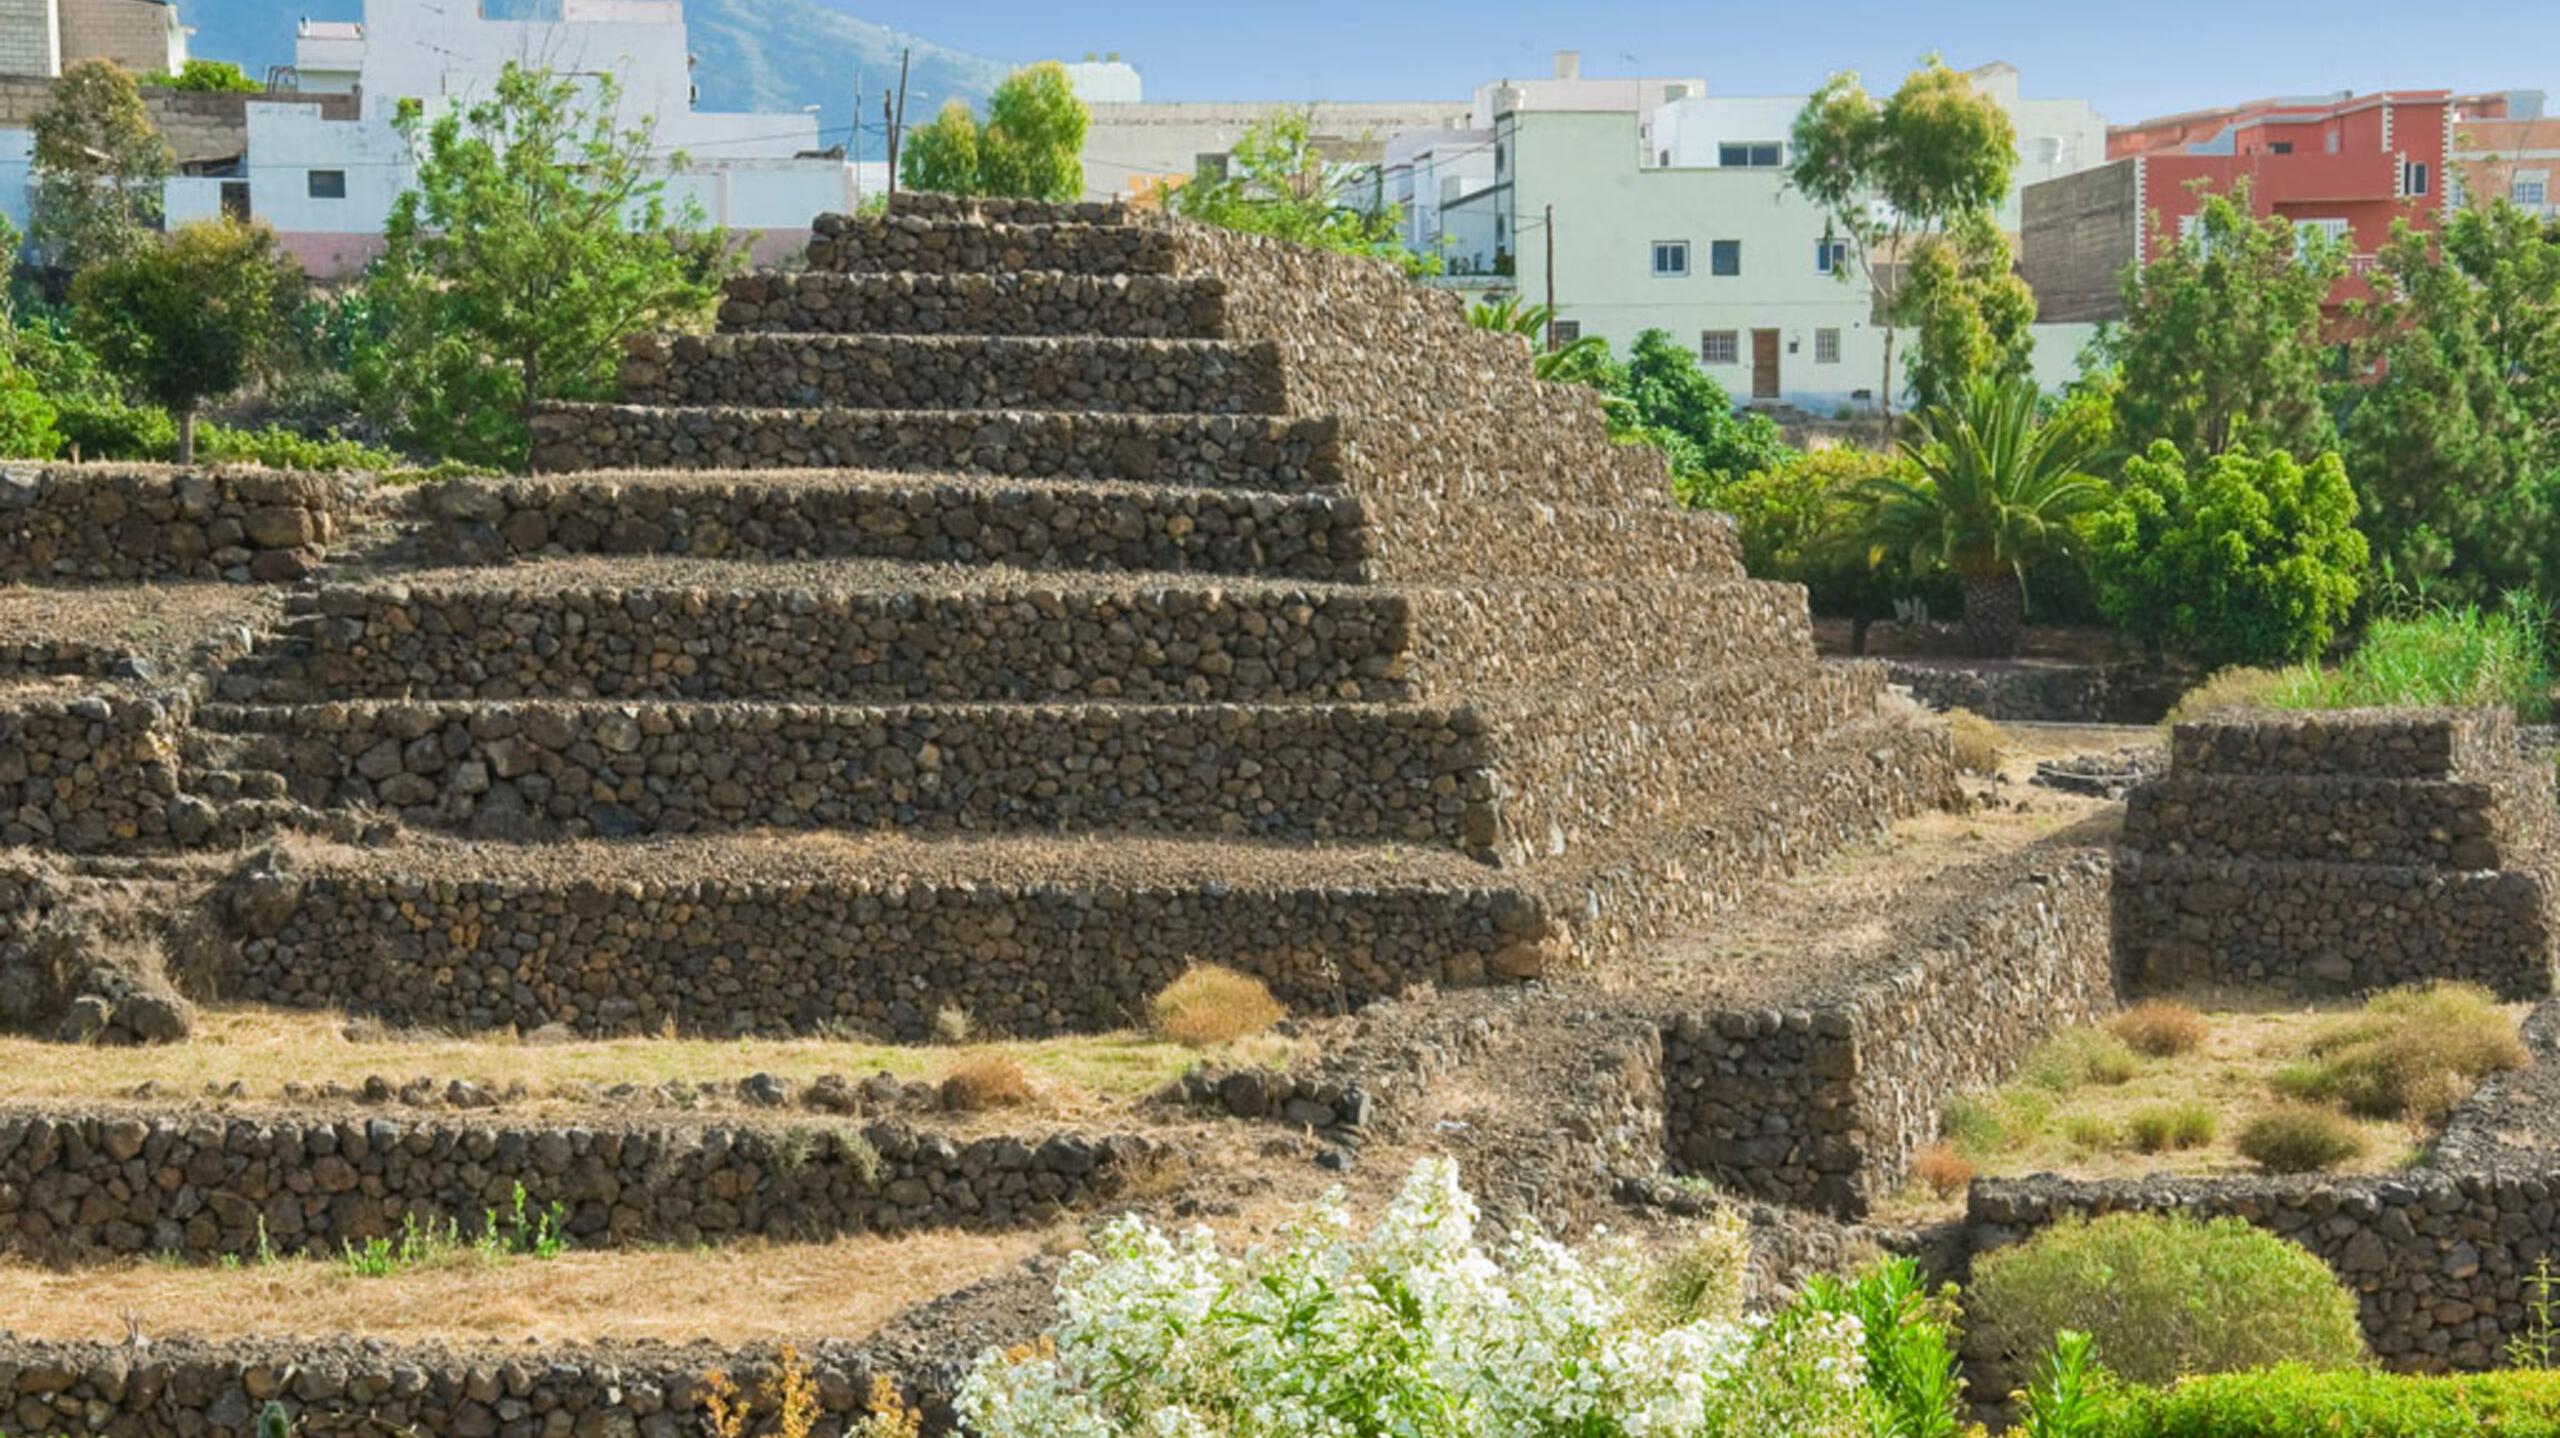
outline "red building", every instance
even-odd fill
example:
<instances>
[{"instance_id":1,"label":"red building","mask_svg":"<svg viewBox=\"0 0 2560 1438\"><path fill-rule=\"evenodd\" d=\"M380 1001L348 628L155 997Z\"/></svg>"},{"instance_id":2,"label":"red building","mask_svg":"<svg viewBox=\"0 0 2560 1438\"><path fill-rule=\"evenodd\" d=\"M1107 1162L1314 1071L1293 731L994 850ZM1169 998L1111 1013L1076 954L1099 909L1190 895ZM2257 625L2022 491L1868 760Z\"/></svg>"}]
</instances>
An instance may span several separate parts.
<instances>
[{"instance_id":1,"label":"red building","mask_svg":"<svg viewBox=\"0 0 2560 1438\"><path fill-rule=\"evenodd\" d=\"M2126 266L2149 260L2163 237L2187 233L2209 193L2232 193L2245 181L2258 216L2280 216L2346 241L2352 274L2333 299L2341 304L2361 288L2351 276L2366 267L2400 218L2431 226L2456 203L2447 163L2462 102L2446 91L2432 89L2306 100L2268 100L2112 128L2107 166L2030 187L2023 193L2022 268L2048 320L2104 320L2120 314L2119 282Z\"/></svg>"}]
</instances>

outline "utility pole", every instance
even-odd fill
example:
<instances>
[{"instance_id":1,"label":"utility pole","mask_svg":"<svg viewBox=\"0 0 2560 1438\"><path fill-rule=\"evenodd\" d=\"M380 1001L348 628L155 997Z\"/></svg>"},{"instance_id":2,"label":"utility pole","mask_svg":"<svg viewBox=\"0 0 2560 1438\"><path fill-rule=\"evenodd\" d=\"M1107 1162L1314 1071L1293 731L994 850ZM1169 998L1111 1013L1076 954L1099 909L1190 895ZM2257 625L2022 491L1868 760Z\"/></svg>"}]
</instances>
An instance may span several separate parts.
<instances>
[{"instance_id":1,"label":"utility pole","mask_svg":"<svg viewBox=\"0 0 2560 1438\"><path fill-rule=\"evenodd\" d=\"M1557 348L1556 281L1556 240L1555 207L1551 202L1545 207L1544 218L1545 242L1545 275L1546 289L1545 304L1548 314L1546 333L1546 349L1552 354Z\"/></svg>"},{"instance_id":2,"label":"utility pole","mask_svg":"<svg viewBox=\"0 0 2560 1438\"><path fill-rule=\"evenodd\" d=\"M893 196L897 190L903 135L904 113L912 53L910 49L902 51L899 82L893 108L889 116L889 147L890 191Z\"/></svg>"},{"instance_id":3,"label":"utility pole","mask_svg":"<svg viewBox=\"0 0 2560 1438\"><path fill-rule=\"evenodd\" d=\"M887 193L893 199L898 192L899 181L898 136L895 123L894 98L890 93L884 91L882 98L888 174Z\"/></svg>"}]
</instances>

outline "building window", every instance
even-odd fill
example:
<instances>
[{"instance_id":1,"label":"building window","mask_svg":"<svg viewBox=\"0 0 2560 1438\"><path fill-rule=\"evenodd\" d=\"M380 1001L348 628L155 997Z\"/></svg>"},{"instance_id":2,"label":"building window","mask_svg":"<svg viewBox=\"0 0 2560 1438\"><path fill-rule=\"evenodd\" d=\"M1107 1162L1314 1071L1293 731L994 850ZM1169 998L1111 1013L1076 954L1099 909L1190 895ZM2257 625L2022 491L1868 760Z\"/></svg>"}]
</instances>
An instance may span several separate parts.
<instances>
[{"instance_id":1,"label":"building window","mask_svg":"<svg viewBox=\"0 0 2560 1438\"><path fill-rule=\"evenodd\" d=\"M2293 143L2289 141L2271 142L2269 148L2271 154L2278 155L2291 155L2294 151Z\"/></svg>"},{"instance_id":2,"label":"building window","mask_svg":"<svg viewBox=\"0 0 2560 1438\"><path fill-rule=\"evenodd\" d=\"M1719 240L1711 242L1711 273L1716 276L1725 277L1738 276L1741 272L1741 242L1736 240Z\"/></svg>"},{"instance_id":3,"label":"building window","mask_svg":"<svg viewBox=\"0 0 2560 1438\"><path fill-rule=\"evenodd\" d=\"M1849 242L1842 239L1824 239L1816 242L1816 269L1818 274L1831 275L1845 272L1849 264Z\"/></svg>"},{"instance_id":4,"label":"building window","mask_svg":"<svg viewBox=\"0 0 2560 1438\"><path fill-rule=\"evenodd\" d=\"M1582 328L1579 322L1558 319L1552 322L1552 349L1561 350L1578 342L1582 336Z\"/></svg>"},{"instance_id":5,"label":"building window","mask_svg":"<svg viewBox=\"0 0 2560 1438\"><path fill-rule=\"evenodd\" d=\"M1781 168L1784 163L1784 145L1779 142L1722 143L1719 147L1719 166L1726 168Z\"/></svg>"},{"instance_id":6,"label":"building window","mask_svg":"<svg viewBox=\"0 0 2560 1438\"><path fill-rule=\"evenodd\" d=\"M2517 176L2511 183L2510 199L2516 206L2531 208L2539 208L2548 204L2549 184L2547 175Z\"/></svg>"},{"instance_id":7,"label":"building window","mask_svg":"<svg viewBox=\"0 0 2560 1438\"><path fill-rule=\"evenodd\" d=\"M2295 225L2298 230L2316 233L2331 241L2343 244L2351 239L2352 231L2350 222L2342 218L2315 218L2296 220Z\"/></svg>"},{"instance_id":8,"label":"building window","mask_svg":"<svg viewBox=\"0 0 2560 1438\"><path fill-rule=\"evenodd\" d=\"M1221 152L1217 153L1200 153L1195 155L1195 179L1204 184L1216 184L1225 182L1230 176L1230 153Z\"/></svg>"},{"instance_id":9,"label":"building window","mask_svg":"<svg viewBox=\"0 0 2560 1438\"><path fill-rule=\"evenodd\" d=\"M1700 349L1701 363L1711 366L1732 366L1740 364L1739 332L1732 330L1707 331L1702 334Z\"/></svg>"},{"instance_id":10,"label":"building window","mask_svg":"<svg viewBox=\"0 0 2560 1438\"><path fill-rule=\"evenodd\" d=\"M2406 196L2412 198L2426 197L2430 192L2431 176L2428 163L2411 161L2404 164Z\"/></svg>"},{"instance_id":11,"label":"building window","mask_svg":"<svg viewBox=\"0 0 2560 1438\"><path fill-rule=\"evenodd\" d=\"M1815 363L1827 365L1840 363L1841 355L1841 331L1836 328L1822 328L1815 331Z\"/></svg>"},{"instance_id":12,"label":"building window","mask_svg":"<svg viewBox=\"0 0 2560 1438\"><path fill-rule=\"evenodd\" d=\"M307 173L307 197L314 199L345 199L347 194L347 181L346 172L342 170L312 170Z\"/></svg>"},{"instance_id":13,"label":"building window","mask_svg":"<svg viewBox=\"0 0 2560 1438\"><path fill-rule=\"evenodd\" d=\"M1686 278L1690 273L1690 247L1688 241L1658 241L1652 245L1652 274L1660 278Z\"/></svg>"}]
</instances>

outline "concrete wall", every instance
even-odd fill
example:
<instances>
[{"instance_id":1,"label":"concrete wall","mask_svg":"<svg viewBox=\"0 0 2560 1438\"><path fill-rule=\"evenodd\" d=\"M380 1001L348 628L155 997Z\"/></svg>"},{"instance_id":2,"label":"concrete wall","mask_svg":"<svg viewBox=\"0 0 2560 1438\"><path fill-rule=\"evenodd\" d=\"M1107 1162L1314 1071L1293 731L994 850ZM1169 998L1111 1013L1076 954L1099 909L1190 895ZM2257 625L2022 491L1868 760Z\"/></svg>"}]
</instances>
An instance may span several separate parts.
<instances>
[{"instance_id":1,"label":"concrete wall","mask_svg":"<svg viewBox=\"0 0 2560 1438\"><path fill-rule=\"evenodd\" d=\"M135 73L173 72L183 67L188 57L186 39L175 4L167 0L56 0L60 38L60 60L65 65L103 57Z\"/></svg>"},{"instance_id":2,"label":"concrete wall","mask_svg":"<svg viewBox=\"0 0 2560 1438\"><path fill-rule=\"evenodd\" d=\"M2036 294L2040 315L2048 321L2101 322L2121 318L2121 282L2125 269L2136 261L2140 203L2140 161L2127 160L2026 188L2020 271Z\"/></svg>"},{"instance_id":3,"label":"concrete wall","mask_svg":"<svg viewBox=\"0 0 2560 1438\"><path fill-rule=\"evenodd\" d=\"M0 0L0 76L52 76L60 67L59 32L52 0Z\"/></svg>"},{"instance_id":4,"label":"concrete wall","mask_svg":"<svg viewBox=\"0 0 2560 1438\"><path fill-rule=\"evenodd\" d=\"M1289 104L1280 102L1095 104L1083 154L1088 199L1106 199L1134 194L1144 182L1193 177L1203 156L1227 154L1248 131L1280 114L1308 115L1321 150L1338 163L1375 163L1383 159L1388 139L1407 130L1463 127L1468 108L1464 101L1426 102Z\"/></svg>"}]
</instances>

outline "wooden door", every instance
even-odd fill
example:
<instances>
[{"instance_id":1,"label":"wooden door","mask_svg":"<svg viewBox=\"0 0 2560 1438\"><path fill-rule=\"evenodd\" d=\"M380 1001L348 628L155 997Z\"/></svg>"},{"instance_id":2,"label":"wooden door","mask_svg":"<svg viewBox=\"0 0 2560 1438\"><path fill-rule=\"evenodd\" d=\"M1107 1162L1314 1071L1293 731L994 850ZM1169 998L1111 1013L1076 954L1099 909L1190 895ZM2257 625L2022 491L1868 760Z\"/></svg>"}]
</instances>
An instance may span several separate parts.
<instances>
[{"instance_id":1,"label":"wooden door","mask_svg":"<svg viewBox=\"0 0 2560 1438\"><path fill-rule=\"evenodd\" d=\"M1757 329L1752 332L1753 362L1752 396L1755 401L1779 399L1782 392L1780 363L1781 347L1781 332L1774 329Z\"/></svg>"}]
</instances>

